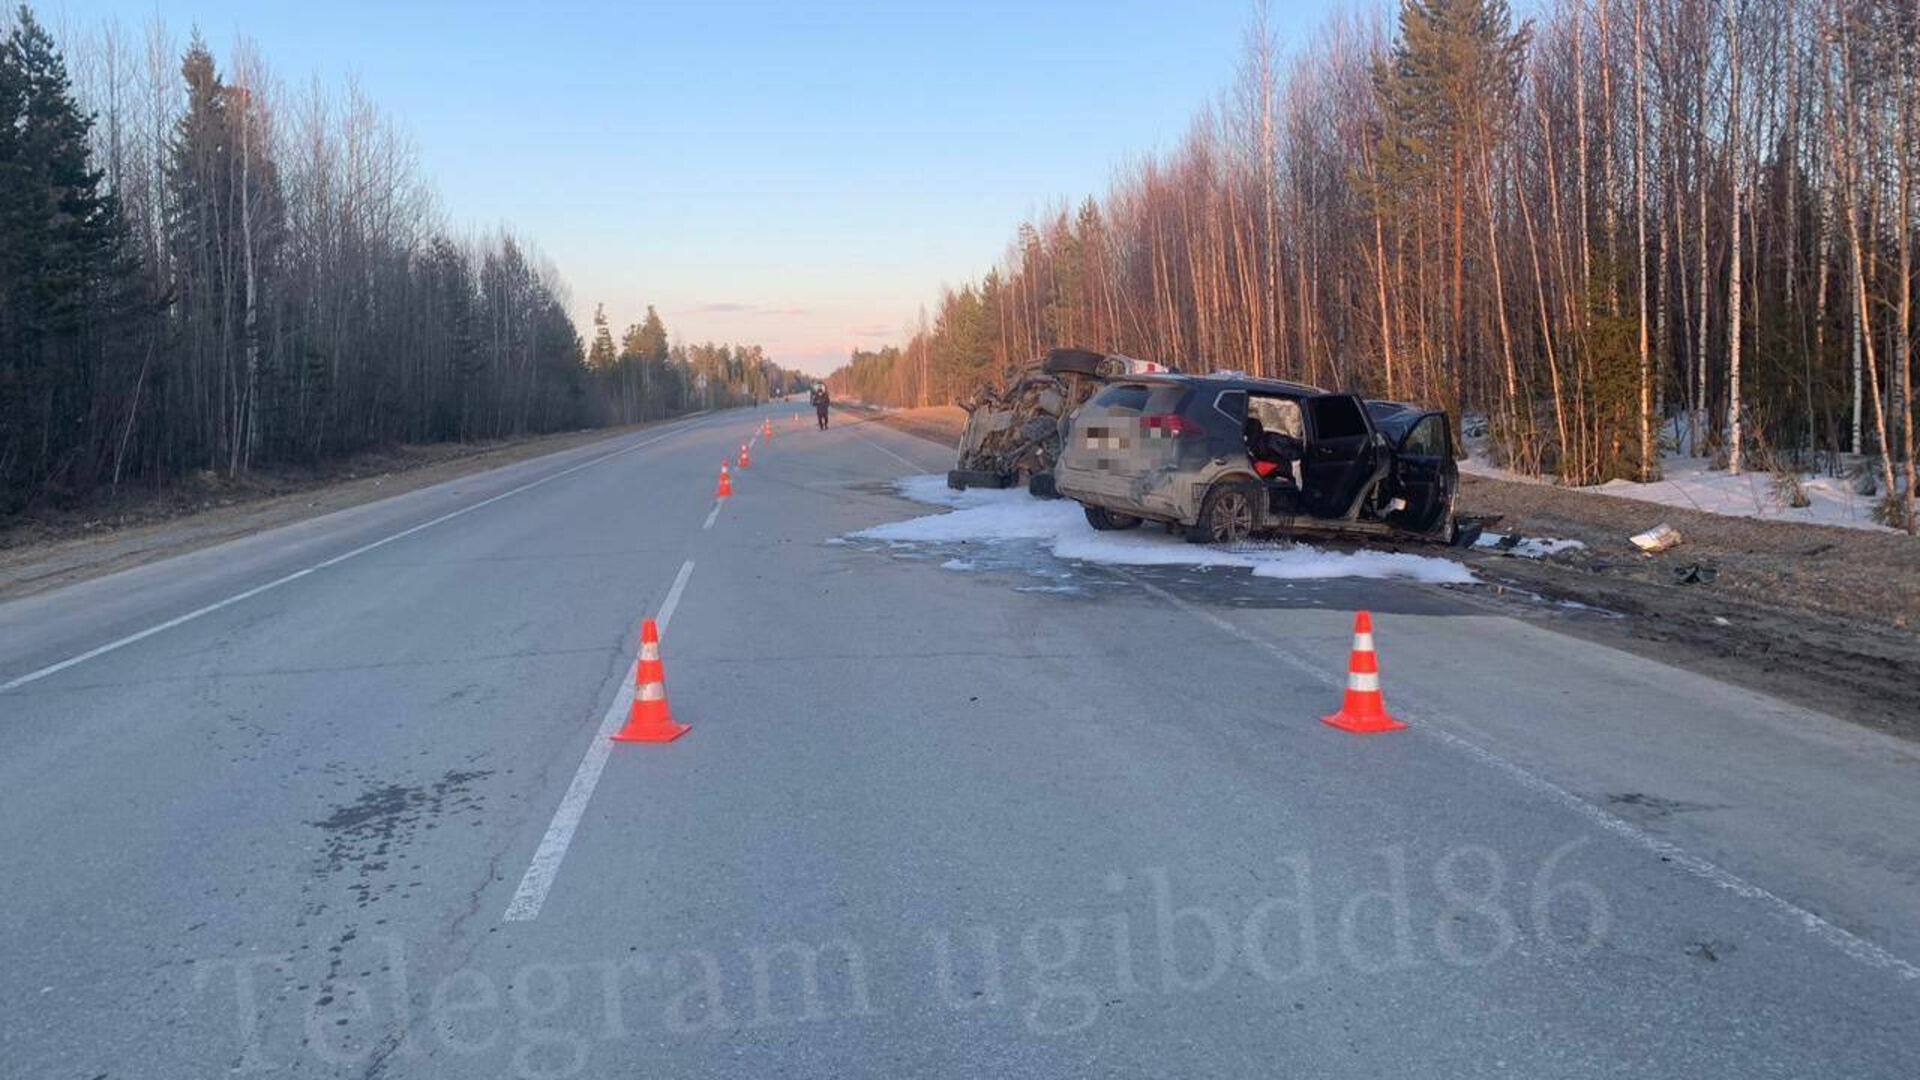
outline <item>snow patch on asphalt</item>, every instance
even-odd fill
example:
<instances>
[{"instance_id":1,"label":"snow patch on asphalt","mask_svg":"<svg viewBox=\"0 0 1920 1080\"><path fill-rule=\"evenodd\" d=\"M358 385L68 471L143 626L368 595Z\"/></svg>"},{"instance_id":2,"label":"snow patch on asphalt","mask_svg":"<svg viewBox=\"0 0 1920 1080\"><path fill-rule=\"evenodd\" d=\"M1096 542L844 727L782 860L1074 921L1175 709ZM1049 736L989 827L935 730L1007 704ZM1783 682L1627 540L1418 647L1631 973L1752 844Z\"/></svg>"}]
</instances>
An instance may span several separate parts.
<instances>
[{"instance_id":1,"label":"snow patch on asphalt","mask_svg":"<svg viewBox=\"0 0 1920 1080\"><path fill-rule=\"evenodd\" d=\"M853 538L901 543L1040 541L1058 558L1117 565L1188 565L1248 568L1254 576L1286 580L1342 578L1403 579L1442 584L1471 584L1475 579L1466 568L1451 560L1410 554L1364 550L1343 552L1290 542L1215 547L1195 545L1165 534L1150 525L1134 531L1098 532L1087 525L1080 505L1070 500L1037 500L1021 489L952 491L939 475L903 477L897 488L909 500L950 508L948 512L884 524L852 534Z\"/></svg>"}]
</instances>

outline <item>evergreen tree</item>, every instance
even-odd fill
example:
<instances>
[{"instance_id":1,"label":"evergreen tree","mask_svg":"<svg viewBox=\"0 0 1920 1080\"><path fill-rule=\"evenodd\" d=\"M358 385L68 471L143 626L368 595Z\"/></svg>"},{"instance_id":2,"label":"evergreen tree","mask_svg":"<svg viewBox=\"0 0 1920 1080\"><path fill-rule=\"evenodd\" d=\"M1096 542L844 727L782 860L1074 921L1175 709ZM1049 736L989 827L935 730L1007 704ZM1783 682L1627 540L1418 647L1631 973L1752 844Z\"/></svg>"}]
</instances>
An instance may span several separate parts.
<instances>
[{"instance_id":1,"label":"evergreen tree","mask_svg":"<svg viewBox=\"0 0 1920 1080\"><path fill-rule=\"evenodd\" d=\"M587 366L598 375L609 375L613 373L617 360L617 355L606 317L603 304L596 304L593 324L595 328L592 342L587 355Z\"/></svg>"},{"instance_id":2,"label":"evergreen tree","mask_svg":"<svg viewBox=\"0 0 1920 1080\"><path fill-rule=\"evenodd\" d=\"M276 227L281 215L277 176L255 116L258 108L246 88L227 85L197 32L182 60L181 71L187 90L187 109L178 121L168 152L167 179L176 213L169 224L176 317L185 324L185 379L182 387L201 423L197 446L180 446L210 468L241 472L258 431L252 419L258 391L253 355L260 338L252 311L258 306L253 278L270 272ZM329 371L328 386L338 383L337 371Z\"/></svg>"},{"instance_id":3,"label":"evergreen tree","mask_svg":"<svg viewBox=\"0 0 1920 1080\"><path fill-rule=\"evenodd\" d=\"M49 36L24 5L0 50L0 430L0 480L10 494L31 485L85 485L99 462L104 418L97 415L95 398L104 364L118 355L124 344L115 332L135 306L136 269L128 255L125 230L116 200L103 187L103 172L92 168L87 140L93 120L76 105L65 65Z\"/></svg>"},{"instance_id":4,"label":"evergreen tree","mask_svg":"<svg viewBox=\"0 0 1920 1080\"><path fill-rule=\"evenodd\" d=\"M1456 379L1472 343L1464 308L1470 291L1466 271L1474 233L1468 226L1489 150L1505 123L1519 89L1528 36L1527 28L1514 29L1506 0L1402 0L1397 36L1390 53L1376 66L1373 79L1385 119L1375 195L1390 213L1404 220L1434 212L1434 234L1446 238L1448 261L1447 369ZM1459 401L1462 388L1457 382L1441 390L1450 403Z\"/></svg>"}]
</instances>

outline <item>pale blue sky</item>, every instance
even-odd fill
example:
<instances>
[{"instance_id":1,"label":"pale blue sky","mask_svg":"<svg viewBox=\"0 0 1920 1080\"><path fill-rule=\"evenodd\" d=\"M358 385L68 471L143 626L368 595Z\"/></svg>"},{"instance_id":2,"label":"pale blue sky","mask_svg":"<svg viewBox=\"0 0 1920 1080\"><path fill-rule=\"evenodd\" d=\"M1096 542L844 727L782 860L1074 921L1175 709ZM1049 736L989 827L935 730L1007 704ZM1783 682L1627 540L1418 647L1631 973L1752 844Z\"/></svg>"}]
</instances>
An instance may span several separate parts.
<instances>
[{"instance_id":1,"label":"pale blue sky","mask_svg":"<svg viewBox=\"0 0 1920 1080\"><path fill-rule=\"evenodd\" d=\"M422 165L456 226L511 225L547 252L569 283L582 327L602 300L617 331L654 303L681 339L761 342L782 362L825 372L852 348L893 341L945 282L957 284L989 269L1024 216L1102 190L1117 163L1180 138L1196 112L1232 82L1252 0L773 4L688 2L677 4L183 0L40 0L45 20L84 22L111 16L139 25L157 12L180 37L197 23L223 61L236 33L252 37L281 81L297 85L316 73L333 85L350 75L415 139ZM1284 47L1304 41L1331 3L1274 4L1274 24Z\"/></svg>"}]
</instances>

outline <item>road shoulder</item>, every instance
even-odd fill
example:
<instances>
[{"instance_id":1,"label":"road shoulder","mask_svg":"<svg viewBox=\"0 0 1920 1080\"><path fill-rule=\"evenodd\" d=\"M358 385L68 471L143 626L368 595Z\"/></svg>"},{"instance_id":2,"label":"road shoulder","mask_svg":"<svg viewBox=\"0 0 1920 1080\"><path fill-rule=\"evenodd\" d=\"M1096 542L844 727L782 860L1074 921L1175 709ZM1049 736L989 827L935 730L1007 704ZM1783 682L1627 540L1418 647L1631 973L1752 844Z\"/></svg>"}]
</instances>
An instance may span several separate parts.
<instances>
[{"instance_id":1,"label":"road shoulder","mask_svg":"<svg viewBox=\"0 0 1920 1080\"><path fill-rule=\"evenodd\" d=\"M362 455L326 473L273 474L254 484L232 485L188 481L156 496L135 500L118 508L93 507L98 516L77 511L13 521L0 528L0 601L17 599L447 482L638 432L670 421L655 422L475 444L446 444Z\"/></svg>"}]
</instances>

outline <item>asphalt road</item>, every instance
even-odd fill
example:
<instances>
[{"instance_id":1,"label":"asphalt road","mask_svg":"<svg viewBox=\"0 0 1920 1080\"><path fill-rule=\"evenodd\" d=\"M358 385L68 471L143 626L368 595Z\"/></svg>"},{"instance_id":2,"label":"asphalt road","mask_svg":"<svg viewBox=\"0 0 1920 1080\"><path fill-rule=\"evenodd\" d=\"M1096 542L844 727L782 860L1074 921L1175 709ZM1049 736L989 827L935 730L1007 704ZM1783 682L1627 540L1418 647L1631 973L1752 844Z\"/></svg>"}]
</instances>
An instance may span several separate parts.
<instances>
[{"instance_id":1,"label":"asphalt road","mask_svg":"<svg viewBox=\"0 0 1920 1080\"><path fill-rule=\"evenodd\" d=\"M1234 572L1051 565L1043 552L1003 552L966 573L941 567L951 553L838 540L869 525L931 511L892 494L895 477L944 468L945 450L869 423L790 427L797 406L701 417L521 464L0 606L0 1076L11 1078L739 1076L1891 1077L1920 1076L1920 755L1913 745L1557 632L1574 614L1470 590L1358 581L1283 584ZM1411 730L1357 739L1316 723L1338 700L1353 609L1374 611L1388 701ZM667 690L688 736L668 745L607 744L628 700L640 619L664 615ZM715 470L764 416L779 424L716 515Z\"/></svg>"}]
</instances>

